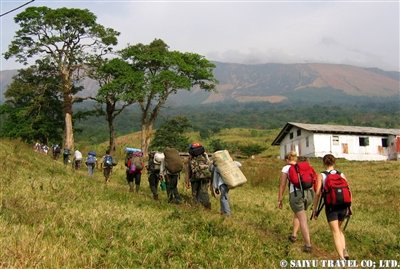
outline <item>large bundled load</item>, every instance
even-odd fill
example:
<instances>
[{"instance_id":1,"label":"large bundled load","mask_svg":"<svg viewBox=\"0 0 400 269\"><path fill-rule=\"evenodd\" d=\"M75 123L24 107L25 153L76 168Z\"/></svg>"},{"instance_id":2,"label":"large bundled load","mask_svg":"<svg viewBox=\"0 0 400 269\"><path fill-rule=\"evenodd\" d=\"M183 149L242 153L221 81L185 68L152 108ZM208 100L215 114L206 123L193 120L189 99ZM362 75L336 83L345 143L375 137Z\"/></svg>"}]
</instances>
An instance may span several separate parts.
<instances>
[{"instance_id":1,"label":"large bundled load","mask_svg":"<svg viewBox=\"0 0 400 269\"><path fill-rule=\"evenodd\" d=\"M214 163L218 168L220 174L223 180L227 186L231 189L242 185L248 181L238 166L236 162L234 162L227 150L221 150L217 151L213 154L213 159Z\"/></svg>"},{"instance_id":2,"label":"large bundled load","mask_svg":"<svg viewBox=\"0 0 400 269\"><path fill-rule=\"evenodd\" d=\"M174 148L170 148L168 147L164 149L164 157L165 167L168 171L169 173L174 174L179 173L183 168L183 162L180 156L178 151Z\"/></svg>"}]
</instances>

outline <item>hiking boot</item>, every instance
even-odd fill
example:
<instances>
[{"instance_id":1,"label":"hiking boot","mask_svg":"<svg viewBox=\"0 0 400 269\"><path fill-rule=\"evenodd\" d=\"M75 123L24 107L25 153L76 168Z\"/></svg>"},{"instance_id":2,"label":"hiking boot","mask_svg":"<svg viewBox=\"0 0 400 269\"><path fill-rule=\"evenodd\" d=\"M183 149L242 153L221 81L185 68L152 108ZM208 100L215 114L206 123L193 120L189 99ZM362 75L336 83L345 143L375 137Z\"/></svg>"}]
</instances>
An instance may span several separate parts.
<instances>
[{"instance_id":1,"label":"hiking boot","mask_svg":"<svg viewBox=\"0 0 400 269\"><path fill-rule=\"evenodd\" d=\"M312 251L312 246L310 246L304 245L302 249L303 252L307 253L311 253Z\"/></svg>"},{"instance_id":2,"label":"hiking boot","mask_svg":"<svg viewBox=\"0 0 400 269\"><path fill-rule=\"evenodd\" d=\"M345 260L349 260L349 258L350 260L349 255L346 249L344 249L343 252L343 256Z\"/></svg>"},{"instance_id":3,"label":"hiking boot","mask_svg":"<svg viewBox=\"0 0 400 269\"><path fill-rule=\"evenodd\" d=\"M288 240L292 243L296 242L297 238L296 236L290 235L288 238Z\"/></svg>"}]
</instances>

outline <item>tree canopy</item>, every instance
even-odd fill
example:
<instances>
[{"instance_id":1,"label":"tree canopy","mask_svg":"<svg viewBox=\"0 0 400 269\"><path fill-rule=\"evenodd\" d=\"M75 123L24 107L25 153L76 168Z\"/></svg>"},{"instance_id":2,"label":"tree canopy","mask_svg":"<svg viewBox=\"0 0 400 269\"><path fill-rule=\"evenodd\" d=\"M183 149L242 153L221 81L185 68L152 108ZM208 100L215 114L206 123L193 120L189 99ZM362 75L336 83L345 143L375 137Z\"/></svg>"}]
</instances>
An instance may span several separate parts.
<instances>
[{"instance_id":1,"label":"tree canopy","mask_svg":"<svg viewBox=\"0 0 400 269\"><path fill-rule=\"evenodd\" d=\"M5 54L5 58L16 57L17 61L26 64L31 57L39 60L48 62L57 72L60 80L59 91L62 93L64 113L64 147L72 149L74 145L72 118L72 105L74 101L73 90L73 84L80 79L82 69L88 61L102 56L110 52L113 45L117 45L117 40L118 32L110 28L106 28L96 22L96 17L93 13L86 9L66 8L52 9L44 6L42 7L30 7L16 16L15 21L20 27L10 45L8 50Z\"/></svg>"},{"instance_id":2,"label":"tree canopy","mask_svg":"<svg viewBox=\"0 0 400 269\"><path fill-rule=\"evenodd\" d=\"M55 73L51 68L42 66L33 66L26 69L21 69L12 82L5 93L6 101L0 108L0 114L7 114L0 134L7 137L20 138L27 142L39 141L42 143L54 142L59 143L62 138L62 128L63 124L62 109L62 103L59 98L58 85L58 79Z\"/></svg>"},{"instance_id":3,"label":"tree canopy","mask_svg":"<svg viewBox=\"0 0 400 269\"><path fill-rule=\"evenodd\" d=\"M135 102L139 97L140 92L136 91L135 92L136 82L141 80L141 73L133 71L129 64L122 60L117 58L110 60L102 61L92 65L90 69L90 77L94 79L99 83L100 87L95 98L94 99L101 104L105 104L105 114L109 129L109 148L114 151L115 143L114 119L128 106Z\"/></svg>"},{"instance_id":4,"label":"tree canopy","mask_svg":"<svg viewBox=\"0 0 400 269\"><path fill-rule=\"evenodd\" d=\"M200 55L193 53L184 53L177 51L170 51L166 43L160 39L156 39L148 45L140 44L129 46L121 51L122 58L128 62L135 71L141 72L140 81L137 81L138 88L134 89L142 94L138 101L142 114L141 120L142 130L142 136L141 140L142 150L146 153L149 145L152 132L153 125L161 109L171 94L176 94L178 90L191 90L196 87L202 90L210 91L215 89L216 80L213 73L215 65Z\"/></svg>"}]
</instances>

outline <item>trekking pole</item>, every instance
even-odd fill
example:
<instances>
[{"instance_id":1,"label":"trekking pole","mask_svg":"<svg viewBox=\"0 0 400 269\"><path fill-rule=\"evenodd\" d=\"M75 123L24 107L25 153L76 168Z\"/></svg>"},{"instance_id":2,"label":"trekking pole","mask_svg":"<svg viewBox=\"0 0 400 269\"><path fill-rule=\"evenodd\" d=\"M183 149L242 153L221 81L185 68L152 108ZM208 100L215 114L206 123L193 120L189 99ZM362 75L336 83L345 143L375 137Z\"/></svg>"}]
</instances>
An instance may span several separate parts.
<instances>
[{"instance_id":1,"label":"trekking pole","mask_svg":"<svg viewBox=\"0 0 400 269\"><path fill-rule=\"evenodd\" d=\"M320 196L316 212L315 213L316 217L318 217L323 208L325 204L324 197L324 193L322 191L322 185L321 188ZM310 219L311 220L313 216L313 213Z\"/></svg>"},{"instance_id":2,"label":"trekking pole","mask_svg":"<svg viewBox=\"0 0 400 269\"><path fill-rule=\"evenodd\" d=\"M346 217L346 220L345 225L343 229L343 233L345 231L347 226L350 219L350 215Z\"/></svg>"}]
</instances>

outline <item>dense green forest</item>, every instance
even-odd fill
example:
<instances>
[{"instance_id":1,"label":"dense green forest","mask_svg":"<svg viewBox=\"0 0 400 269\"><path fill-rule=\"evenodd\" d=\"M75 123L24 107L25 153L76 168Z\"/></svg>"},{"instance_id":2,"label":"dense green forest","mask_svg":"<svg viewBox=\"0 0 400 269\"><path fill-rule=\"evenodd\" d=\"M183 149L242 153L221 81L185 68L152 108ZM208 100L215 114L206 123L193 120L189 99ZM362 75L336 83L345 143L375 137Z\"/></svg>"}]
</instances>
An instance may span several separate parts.
<instances>
[{"instance_id":1,"label":"dense green forest","mask_svg":"<svg viewBox=\"0 0 400 269\"><path fill-rule=\"evenodd\" d=\"M286 122L297 122L321 124L334 124L377 127L386 128L400 128L400 116L399 101L395 99L390 101L381 102L377 100L365 99L364 101L348 105L321 103L307 104L307 102L289 102L280 104L260 103L232 103L192 106L164 107L159 118L156 123L156 128L170 118L179 115L187 117L193 130L198 131L205 136L217 133L220 129L241 127L246 128L263 129L282 128ZM77 139L93 143L107 140L107 128L105 119L101 115L76 122ZM139 110L134 105L116 118L116 126L117 134L121 135L140 130Z\"/></svg>"}]
</instances>

